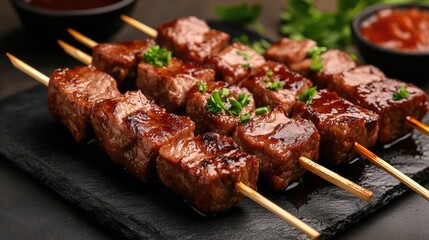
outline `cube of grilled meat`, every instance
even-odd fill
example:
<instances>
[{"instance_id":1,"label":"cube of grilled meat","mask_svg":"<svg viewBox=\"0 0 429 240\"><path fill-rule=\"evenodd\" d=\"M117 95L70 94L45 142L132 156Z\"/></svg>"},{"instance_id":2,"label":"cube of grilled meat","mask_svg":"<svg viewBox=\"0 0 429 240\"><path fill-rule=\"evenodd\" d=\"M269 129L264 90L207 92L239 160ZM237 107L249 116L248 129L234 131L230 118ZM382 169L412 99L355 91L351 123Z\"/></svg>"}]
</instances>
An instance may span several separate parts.
<instances>
[{"instance_id":1,"label":"cube of grilled meat","mask_svg":"<svg viewBox=\"0 0 429 240\"><path fill-rule=\"evenodd\" d=\"M88 67L84 66L71 69L67 68L58 69L53 72L50 78L48 90L48 107L51 114L67 127L76 142L80 143L87 139L92 133L92 129L90 121L90 115L94 104L97 100L115 97L120 95L116 82L111 76L92 67Z\"/></svg>"},{"instance_id":2,"label":"cube of grilled meat","mask_svg":"<svg viewBox=\"0 0 429 240\"><path fill-rule=\"evenodd\" d=\"M245 87L253 94L255 101L257 107L269 106L273 108L276 107L281 107L286 114L289 113L296 101L297 97L308 89L312 87L312 82L298 74L291 71L283 64L271 61L267 61L265 64L255 69L251 75L239 83L239 86Z\"/></svg>"},{"instance_id":3,"label":"cube of grilled meat","mask_svg":"<svg viewBox=\"0 0 429 240\"><path fill-rule=\"evenodd\" d=\"M224 88L229 89L229 95L225 98L233 98L237 100L240 94L245 94L250 95L250 93L247 89L232 85L222 81L215 82L210 82L206 84L206 88L204 92L200 91L196 85L188 92L187 100L186 115L190 117L196 124L196 133L201 134L205 132L214 132L226 135L231 135L235 127L240 121L240 116L230 114L225 111L222 111L218 113L214 113L209 110L208 101L214 91L220 91ZM248 96L249 103L242 109L241 114L248 113L254 111L255 105L253 97ZM230 108L230 103L224 103L226 108Z\"/></svg>"},{"instance_id":4,"label":"cube of grilled meat","mask_svg":"<svg viewBox=\"0 0 429 240\"><path fill-rule=\"evenodd\" d=\"M320 152L324 159L335 165L350 161L356 154L353 149L354 142L357 142L365 147L369 148L376 143L379 126L378 123L379 119L377 114L356 105L340 97L336 93L326 90L320 90L314 97L311 104L307 105L303 102L297 102L293 109L294 116L298 116L312 121L318 130L321 137Z\"/></svg>"},{"instance_id":5,"label":"cube of grilled meat","mask_svg":"<svg viewBox=\"0 0 429 240\"><path fill-rule=\"evenodd\" d=\"M215 69L216 71L217 78L222 79L227 82L231 84L235 85L250 73L252 69L260 66L265 63L265 58L247 46L239 43L233 43L216 55L215 56L211 56L206 59L205 64L207 67Z\"/></svg>"},{"instance_id":6,"label":"cube of grilled meat","mask_svg":"<svg viewBox=\"0 0 429 240\"><path fill-rule=\"evenodd\" d=\"M347 99L351 99L350 96L353 95L357 86L362 84L364 85L372 83L370 82L383 81L387 79L383 72L374 66L370 65L362 65L340 73L332 75L330 78L327 78L325 84L327 88L338 93L341 96Z\"/></svg>"},{"instance_id":7,"label":"cube of grilled meat","mask_svg":"<svg viewBox=\"0 0 429 240\"><path fill-rule=\"evenodd\" d=\"M357 67L355 61L345 52L337 50L329 50L319 55L323 60L321 69L317 71L312 71L310 67L313 60L310 57L298 63L290 65L290 69L310 78L319 88L326 88L326 82L329 81L330 77L335 74L341 73L350 69Z\"/></svg>"},{"instance_id":8,"label":"cube of grilled meat","mask_svg":"<svg viewBox=\"0 0 429 240\"><path fill-rule=\"evenodd\" d=\"M96 67L96 68L109 74L115 78L120 88L125 88L133 82L135 86L135 81L137 73L137 64L142 60L142 55L146 50L155 45L155 40L147 39L145 40L137 40L125 42L101 43L93 48L92 61L92 65Z\"/></svg>"},{"instance_id":9,"label":"cube of grilled meat","mask_svg":"<svg viewBox=\"0 0 429 240\"><path fill-rule=\"evenodd\" d=\"M289 66L293 64L298 63L304 60L307 56L308 51L312 48L317 46L316 42L310 39L296 40L291 40L287 38L283 38L278 41L274 43L265 51L264 56L267 60L271 60L283 63Z\"/></svg>"},{"instance_id":10,"label":"cube of grilled meat","mask_svg":"<svg viewBox=\"0 0 429 240\"><path fill-rule=\"evenodd\" d=\"M382 81L362 81L358 82L353 79L356 75L352 74L343 74L335 77L335 87L333 87L340 95L359 106L371 110L379 115L380 119L380 129L378 135L378 141L382 143L390 142L413 130L405 123L407 115L420 120L428 111L428 98L423 90L411 84L402 82L397 80L389 79ZM395 96L400 90L402 86L410 95L402 99L395 100ZM368 79L378 78L376 76Z\"/></svg>"},{"instance_id":11,"label":"cube of grilled meat","mask_svg":"<svg viewBox=\"0 0 429 240\"><path fill-rule=\"evenodd\" d=\"M202 63L207 56L214 55L218 53L222 49L227 46L230 37L226 33L211 29L204 21L192 16L177 19L157 27L158 34L157 39L158 44L163 47L168 49L173 52L175 56L184 60L193 61L200 63Z\"/></svg>"},{"instance_id":12,"label":"cube of grilled meat","mask_svg":"<svg viewBox=\"0 0 429 240\"><path fill-rule=\"evenodd\" d=\"M166 108L168 112L176 112L181 113L185 111L186 103L186 96L189 90L200 82L204 82L214 81L215 74L214 70L203 68L191 62L185 62L176 58L172 58L168 66L158 67L142 61L138 66L137 86L145 95L149 99L153 100L161 106Z\"/></svg>"},{"instance_id":13,"label":"cube of grilled meat","mask_svg":"<svg viewBox=\"0 0 429 240\"><path fill-rule=\"evenodd\" d=\"M244 197L236 188L236 183L241 182L255 190L258 176L258 162L255 156L250 155L246 153L229 137L213 133L207 133L193 138L183 139L176 143L172 143L161 147L157 161L157 171L161 180L166 186L186 200L195 208L203 213L210 214L225 211L242 201Z\"/></svg>"},{"instance_id":14,"label":"cube of grilled meat","mask_svg":"<svg viewBox=\"0 0 429 240\"><path fill-rule=\"evenodd\" d=\"M247 152L257 157L259 161L260 171L260 179L262 180L275 190L285 189L292 182L302 177L305 171L299 164L299 157L304 156L317 162L319 149L320 136L317 130L311 121L300 118L293 119L286 117L283 111L279 108L276 108L264 115L255 116L247 122L238 126L235 131L233 137L236 143L242 147Z\"/></svg>"},{"instance_id":15,"label":"cube of grilled meat","mask_svg":"<svg viewBox=\"0 0 429 240\"><path fill-rule=\"evenodd\" d=\"M101 144L112 160L143 181L148 181L150 176L154 174L156 161L161 146L186 138L192 137L196 125L187 117L168 113L162 108L147 99L139 90L135 92L129 92L117 98L98 101L94 106L91 118L95 133Z\"/></svg>"}]
</instances>

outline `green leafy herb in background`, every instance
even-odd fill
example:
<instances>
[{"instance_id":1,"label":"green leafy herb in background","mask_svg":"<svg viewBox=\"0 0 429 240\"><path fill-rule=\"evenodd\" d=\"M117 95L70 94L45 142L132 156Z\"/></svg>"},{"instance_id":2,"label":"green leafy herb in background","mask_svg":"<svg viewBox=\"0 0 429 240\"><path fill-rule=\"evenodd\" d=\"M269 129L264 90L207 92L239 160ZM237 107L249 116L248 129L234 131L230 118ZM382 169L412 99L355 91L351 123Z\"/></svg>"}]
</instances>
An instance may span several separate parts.
<instances>
[{"instance_id":1,"label":"green leafy herb in background","mask_svg":"<svg viewBox=\"0 0 429 240\"><path fill-rule=\"evenodd\" d=\"M337 0L336 10L333 12L325 12L321 11L316 8L313 0L288 0L288 4L281 17L284 22L281 26L280 31L282 34L292 39L296 39L309 38L314 40L319 44L329 48L346 49L352 42L350 25L353 17L367 6L378 3L420 2L429 3L429 0L409 1L411 0Z\"/></svg>"},{"instance_id":2,"label":"green leafy herb in background","mask_svg":"<svg viewBox=\"0 0 429 240\"><path fill-rule=\"evenodd\" d=\"M262 10L262 6L258 4L250 5L243 3L243 4L228 6L217 6L215 10L216 14L220 20L231 23L237 24L243 26L252 26L254 30L261 34L264 32L264 28L257 19L258 19L260 14Z\"/></svg>"}]
</instances>

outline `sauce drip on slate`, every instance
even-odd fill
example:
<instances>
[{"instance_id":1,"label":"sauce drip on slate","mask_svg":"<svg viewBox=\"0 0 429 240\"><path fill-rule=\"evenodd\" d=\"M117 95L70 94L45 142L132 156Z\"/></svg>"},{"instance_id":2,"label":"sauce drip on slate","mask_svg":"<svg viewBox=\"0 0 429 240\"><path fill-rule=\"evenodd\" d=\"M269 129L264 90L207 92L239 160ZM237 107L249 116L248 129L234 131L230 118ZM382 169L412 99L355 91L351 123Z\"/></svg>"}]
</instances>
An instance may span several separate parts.
<instances>
[{"instance_id":1,"label":"sauce drip on slate","mask_svg":"<svg viewBox=\"0 0 429 240\"><path fill-rule=\"evenodd\" d=\"M31 0L26 2L29 3L27 4L37 7L46 9L57 10L77 10L90 9L97 8L113 4L118 2L122 0L87 0Z\"/></svg>"},{"instance_id":2,"label":"sauce drip on slate","mask_svg":"<svg viewBox=\"0 0 429 240\"><path fill-rule=\"evenodd\" d=\"M416 8L410 8L408 9L390 9L378 11L375 15L362 23L361 28L361 32L366 39L378 45L389 48L411 51L429 51L429 11L420 10Z\"/></svg>"}]
</instances>

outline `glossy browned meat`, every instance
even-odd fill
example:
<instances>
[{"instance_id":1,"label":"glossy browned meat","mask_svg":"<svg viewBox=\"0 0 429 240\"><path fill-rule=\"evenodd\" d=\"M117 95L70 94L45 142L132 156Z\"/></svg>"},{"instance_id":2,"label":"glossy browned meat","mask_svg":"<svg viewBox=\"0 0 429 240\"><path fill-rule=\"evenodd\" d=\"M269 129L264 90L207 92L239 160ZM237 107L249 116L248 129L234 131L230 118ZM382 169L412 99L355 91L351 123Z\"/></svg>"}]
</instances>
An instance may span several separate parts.
<instances>
[{"instance_id":1,"label":"glossy browned meat","mask_svg":"<svg viewBox=\"0 0 429 240\"><path fill-rule=\"evenodd\" d=\"M297 72L309 77L319 88L325 88L327 83L332 75L344 72L357 66L356 65L355 61L350 57L348 53L342 51L336 50L328 50L320 55L323 60L322 63L323 67L317 71L313 71L309 68L312 62L312 58L308 58L299 63L294 64L290 65L290 69Z\"/></svg>"},{"instance_id":2,"label":"glossy browned meat","mask_svg":"<svg viewBox=\"0 0 429 240\"><path fill-rule=\"evenodd\" d=\"M90 121L90 116L93 105L97 100L115 97L120 95L115 81L111 76L92 67L77 67L72 69L66 68L57 69L51 74L48 90L48 107L51 114L67 127L76 142L80 143L86 139L92 133L92 129Z\"/></svg>"},{"instance_id":3,"label":"glossy browned meat","mask_svg":"<svg viewBox=\"0 0 429 240\"><path fill-rule=\"evenodd\" d=\"M214 133L207 133L193 138L183 139L176 143L172 143L161 147L157 161L157 171L161 180L166 186L186 200L194 207L203 213L210 214L225 211L242 201L244 197L236 188L236 183L241 182L255 190L258 176L258 162L255 156L250 155L246 153L233 142L231 138Z\"/></svg>"},{"instance_id":4,"label":"glossy browned meat","mask_svg":"<svg viewBox=\"0 0 429 240\"><path fill-rule=\"evenodd\" d=\"M397 80L390 79L383 81L376 81L366 84L361 84L357 86L349 92L341 92L343 95L356 104L373 111L380 115L380 130L378 134L378 141L383 143L392 141L404 135L412 130L405 122L406 116L409 116L420 120L428 111L428 98L424 91L417 87L411 84L402 82ZM394 101L393 96L398 91L401 86L405 86L409 94L409 98Z\"/></svg>"},{"instance_id":5,"label":"glossy browned meat","mask_svg":"<svg viewBox=\"0 0 429 240\"><path fill-rule=\"evenodd\" d=\"M273 108L276 107L281 107L286 114L288 114L295 103L298 96L308 89L312 87L312 82L298 74L291 71L283 64L269 61L263 65L255 69L251 75L239 83L239 86L245 87L253 94L255 101L257 107L269 106ZM277 82L281 82L284 87L277 89L269 89L269 85Z\"/></svg>"},{"instance_id":6,"label":"glossy browned meat","mask_svg":"<svg viewBox=\"0 0 429 240\"><path fill-rule=\"evenodd\" d=\"M158 33L157 40L159 45L172 51L176 57L186 60L202 63L207 56L214 55L218 53L222 49L227 46L229 39L229 35L225 33L216 30L210 29L206 22L195 17L191 16L177 19L162 25L157 28Z\"/></svg>"},{"instance_id":7,"label":"glossy browned meat","mask_svg":"<svg viewBox=\"0 0 429 240\"><path fill-rule=\"evenodd\" d=\"M133 82L135 86L135 81L137 73L137 64L142 60L142 55L146 50L155 45L155 40L147 39L145 40L137 40L125 42L99 43L96 47L93 48L92 61L92 65L98 69L107 73L114 77L121 89L128 87Z\"/></svg>"},{"instance_id":8,"label":"glossy browned meat","mask_svg":"<svg viewBox=\"0 0 429 240\"><path fill-rule=\"evenodd\" d=\"M227 82L231 84L235 85L250 73L252 69L260 66L265 63L265 58L247 46L242 44L237 43L233 43L227 47L215 56L211 56L206 59L205 64L207 67L212 68L216 70L216 74L218 79L222 79Z\"/></svg>"},{"instance_id":9,"label":"glossy browned meat","mask_svg":"<svg viewBox=\"0 0 429 240\"><path fill-rule=\"evenodd\" d=\"M137 87L144 93L147 98L153 100L161 106L166 108L168 112L184 113L186 104L186 95L191 88L200 82L205 82L214 81L215 74L212 69L203 68L193 63L183 61L176 58L172 58L168 66L158 67L142 61L138 66Z\"/></svg>"},{"instance_id":10,"label":"glossy browned meat","mask_svg":"<svg viewBox=\"0 0 429 240\"><path fill-rule=\"evenodd\" d=\"M283 38L278 41L274 43L265 51L264 56L267 60L271 60L283 63L289 66L292 64L301 62L306 58L309 50L314 47L318 44L316 42L310 39L296 40L291 40L287 38Z\"/></svg>"},{"instance_id":11,"label":"glossy browned meat","mask_svg":"<svg viewBox=\"0 0 429 240\"><path fill-rule=\"evenodd\" d=\"M260 178L268 185L275 190L285 189L292 182L302 177L305 171L300 165L298 159L301 155L317 162L318 156L320 136L316 128L310 121L299 118L293 119L286 117L281 108L277 108L264 115L255 116L247 122L238 126L234 132L233 139L247 152L258 157L260 168Z\"/></svg>"},{"instance_id":12,"label":"glossy browned meat","mask_svg":"<svg viewBox=\"0 0 429 240\"><path fill-rule=\"evenodd\" d=\"M374 66L370 65L362 65L340 73L332 75L326 82L326 87L331 90L336 92L344 98L349 99L348 96L353 94L355 88L359 85L363 84L365 85L373 82L386 80L386 76L379 69Z\"/></svg>"},{"instance_id":13,"label":"glossy browned meat","mask_svg":"<svg viewBox=\"0 0 429 240\"><path fill-rule=\"evenodd\" d=\"M324 159L335 165L349 161L357 155L352 148L355 141L368 148L372 146L376 143L378 130L378 115L370 111L360 107L340 97L336 93L325 90L318 92L309 106L302 102L297 102L293 109L294 116L298 116L312 121L318 130L321 137L320 152Z\"/></svg>"},{"instance_id":14,"label":"glossy browned meat","mask_svg":"<svg viewBox=\"0 0 429 240\"><path fill-rule=\"evenodd\" d=\"M148 181L152 174L154 175L156 160L158 156L160 147L168 143L173 143L181 139L192 137L196 125L187 117L166 113L164 109L149 101L145 97L139 90L135 92L129 92L117 98L100 101L95 104L91 118L95 133L101 144L112 160L116 163L123 166L127 171L144 181Z\"/></svg>"},{"instance_id":15,"label":"glossy browned meat","mask_svg":"<svg viewBox=\"0 0 429 240\"><path fill-rule=\"evenodd\" d=\"M190 117L196 124L196 133L199 134L206 132L214 132L226 135L231 135L235 127L240 121L240 116L232 115L223 111L216 114L209 111L207 107L207 102L213 91L225 88L229 88L229 94L228 98L232 98L237 99L239 94L251 94L247 89L234 86L222 81L218 81L216 82L210 82L206 84L206 91L202 92L198 90L198 86L194 86L189 92L187 98L186 111L186 115ZM250 103L242 109L242 114L254 111L255 105L253 97L249 97ZM231 105L225 104L228 109Z\"/></svg>"}]
</instances>

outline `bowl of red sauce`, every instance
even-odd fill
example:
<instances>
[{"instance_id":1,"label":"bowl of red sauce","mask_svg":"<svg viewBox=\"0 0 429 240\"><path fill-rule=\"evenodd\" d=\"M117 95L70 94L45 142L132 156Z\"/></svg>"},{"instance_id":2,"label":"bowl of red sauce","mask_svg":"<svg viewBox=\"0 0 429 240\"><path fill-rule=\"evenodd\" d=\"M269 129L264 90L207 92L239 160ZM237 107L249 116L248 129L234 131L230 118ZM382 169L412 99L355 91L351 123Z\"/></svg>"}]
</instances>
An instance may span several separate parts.
<instances>
[{"instance_id":1,"label":"bowl of red sauce","mask_svg":"<svg viewBox=\"0 0 429 240\"><path fill-rule=\"evenodd\" d=\"M419 4L416 3L412 4L382 4L370 6L355 16L352 25L352 31L356 47L366 63L372 64L378 67L389 77L416 83L422 82L429 79L429 5Z\"/></svg>"},{"instance_id":2,"label":"bowl of red sauce","mask_svg":"<svg viewBox=\"0 0 429 240\"><path fill-rule=\"evenodd\" d=\"M32 36L38 39L43 39L58 38L65 33L67 28L72 28L89 36L99 41L107 39L118 31L124 24L120 17L121 14L130 14L137 0L10 0L19 16L24 27Z\"/></svg>"}]
</instances>

